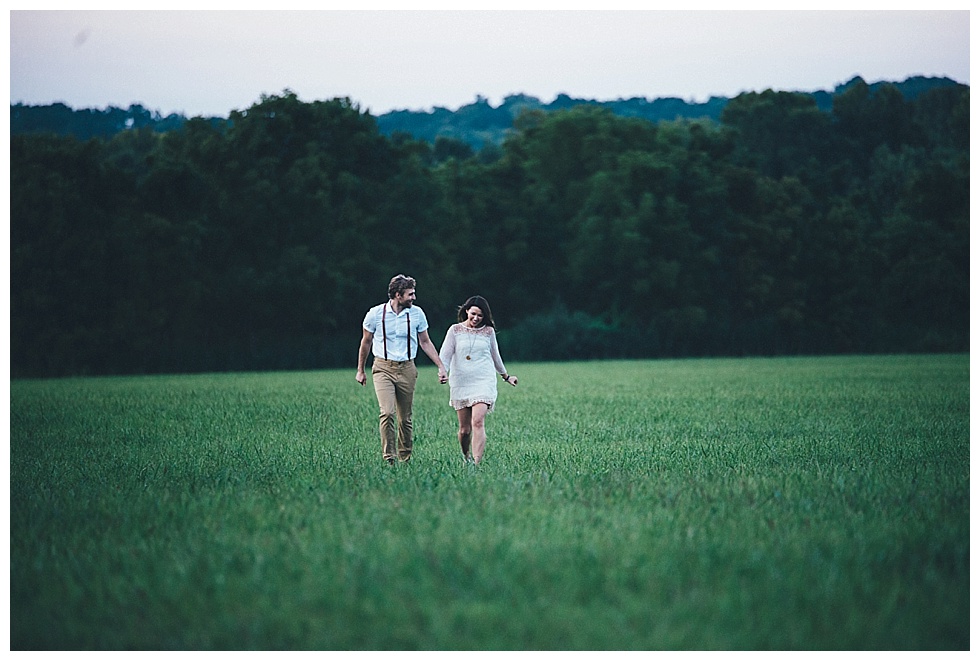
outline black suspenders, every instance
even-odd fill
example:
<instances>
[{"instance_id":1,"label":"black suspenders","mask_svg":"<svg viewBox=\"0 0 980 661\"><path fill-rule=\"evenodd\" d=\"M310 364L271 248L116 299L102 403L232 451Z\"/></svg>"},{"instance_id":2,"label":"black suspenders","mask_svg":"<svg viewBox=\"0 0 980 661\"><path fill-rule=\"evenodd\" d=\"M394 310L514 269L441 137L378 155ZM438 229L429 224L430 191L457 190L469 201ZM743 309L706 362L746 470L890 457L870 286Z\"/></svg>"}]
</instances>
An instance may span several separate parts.
<instances>
[{"instance_id":1,"label":"black suspenders","mask_svg":"<svg viewBox=\"0 0 980 661\"><path fill-rule=\"evenodd\" d=\"M383 336L384 356L385 360L388 360L386 327L385 321L387 309L389 304L385 303L383 307L382 314L382 326ZM406 311L407 329L407 359L411 361L411 328L410 313Z\"/></svg>"}]
</instances>

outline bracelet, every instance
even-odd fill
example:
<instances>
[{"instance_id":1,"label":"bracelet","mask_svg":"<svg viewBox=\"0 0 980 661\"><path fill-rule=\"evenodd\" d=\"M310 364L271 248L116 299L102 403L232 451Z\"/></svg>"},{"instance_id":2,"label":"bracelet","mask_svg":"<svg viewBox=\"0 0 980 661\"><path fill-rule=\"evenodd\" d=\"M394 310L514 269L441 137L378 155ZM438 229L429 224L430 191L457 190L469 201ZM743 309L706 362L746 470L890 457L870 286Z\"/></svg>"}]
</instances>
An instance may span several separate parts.
<instances>
[{"instance_id":1,"label":"bracelet","mask_svg":"<svg viewBox=\"0 0 980 661\"><path fill-rule=\"evenodd\" d=\"M509 375L508 374L505 374L501 376L504 381L508 381L509 377Z\"/></svg>"}]
</instances>

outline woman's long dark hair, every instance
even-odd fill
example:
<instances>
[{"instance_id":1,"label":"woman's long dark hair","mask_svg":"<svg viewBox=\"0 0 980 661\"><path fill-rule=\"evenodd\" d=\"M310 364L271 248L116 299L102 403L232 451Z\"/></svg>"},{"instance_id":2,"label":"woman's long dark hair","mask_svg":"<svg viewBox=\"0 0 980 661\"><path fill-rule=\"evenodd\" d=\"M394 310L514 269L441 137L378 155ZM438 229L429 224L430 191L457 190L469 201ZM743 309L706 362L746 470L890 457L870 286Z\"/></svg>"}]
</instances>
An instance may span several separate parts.
<instances>
[{"instance_id":1,"label":"woman's long dark hair","mask_svg":"<svg viewBox=\"0 0 980 661\"><path fill-rule=\"evenodd\" d=\"M459 322L464 322L467 318L467 311L474 306L479 307L483 315L483 325L495 328L495 324L493 318L489 305L486 299L481 296L477 295L469 298L465 301L463 305L459 307L457 317Z\"/></svg>"}]
</instances>

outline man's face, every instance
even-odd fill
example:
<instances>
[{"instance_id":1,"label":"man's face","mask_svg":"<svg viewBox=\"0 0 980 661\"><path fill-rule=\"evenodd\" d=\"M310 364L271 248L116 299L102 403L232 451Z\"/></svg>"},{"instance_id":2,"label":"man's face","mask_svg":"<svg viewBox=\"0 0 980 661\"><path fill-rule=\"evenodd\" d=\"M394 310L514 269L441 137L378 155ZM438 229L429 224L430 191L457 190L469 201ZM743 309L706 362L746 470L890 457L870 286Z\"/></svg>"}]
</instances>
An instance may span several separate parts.
<instances>
[{"instance_id":1,"label":"man's face","mask_svg":"<svg viewBox=\"0 0 980 661\"><path fill-rule=\"evenodd\" d=\"M403 308L411 308L416 298L415 288L407 289L400 293L396 294L395 301Z\"/></svg>"}]
</instances>

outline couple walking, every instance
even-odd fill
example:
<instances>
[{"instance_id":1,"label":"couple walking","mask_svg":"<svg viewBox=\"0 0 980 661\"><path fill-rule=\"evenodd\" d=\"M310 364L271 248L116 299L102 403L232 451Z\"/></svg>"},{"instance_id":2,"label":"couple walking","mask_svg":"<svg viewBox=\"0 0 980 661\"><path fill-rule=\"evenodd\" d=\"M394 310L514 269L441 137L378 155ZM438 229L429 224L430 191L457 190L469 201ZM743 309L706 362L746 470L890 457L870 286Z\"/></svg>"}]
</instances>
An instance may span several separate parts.
<instances>
[{"instance_id":1,"label":"couple walking","mask_svg":"<svg viewBox=\"0 0 980 661\"><path fill-rule=\"evenodd\" d=\"M380 429L383 457L389 464L409 460L412 452L412 410L415 385L418 373L414 360L419 348L436 364L440 383L450 383L450 403L456 411L459 423L458 438L464 459L480 464L486 444L485 417L493 409L497 395L496 374L513 387L517 385L517 377L507 373L498 350L493 319L487 302L482 296L472 296L459 307L458 322L448 329L441 350L437 351L428 334L428 322L422 309L415 306L415 279L397 274L388 285L388 302L371 308L364 318L355 380L363 386L366 382L365 366L368 353L373 353L372 377L380 409Z\"/></svg>"}]
</instances>

